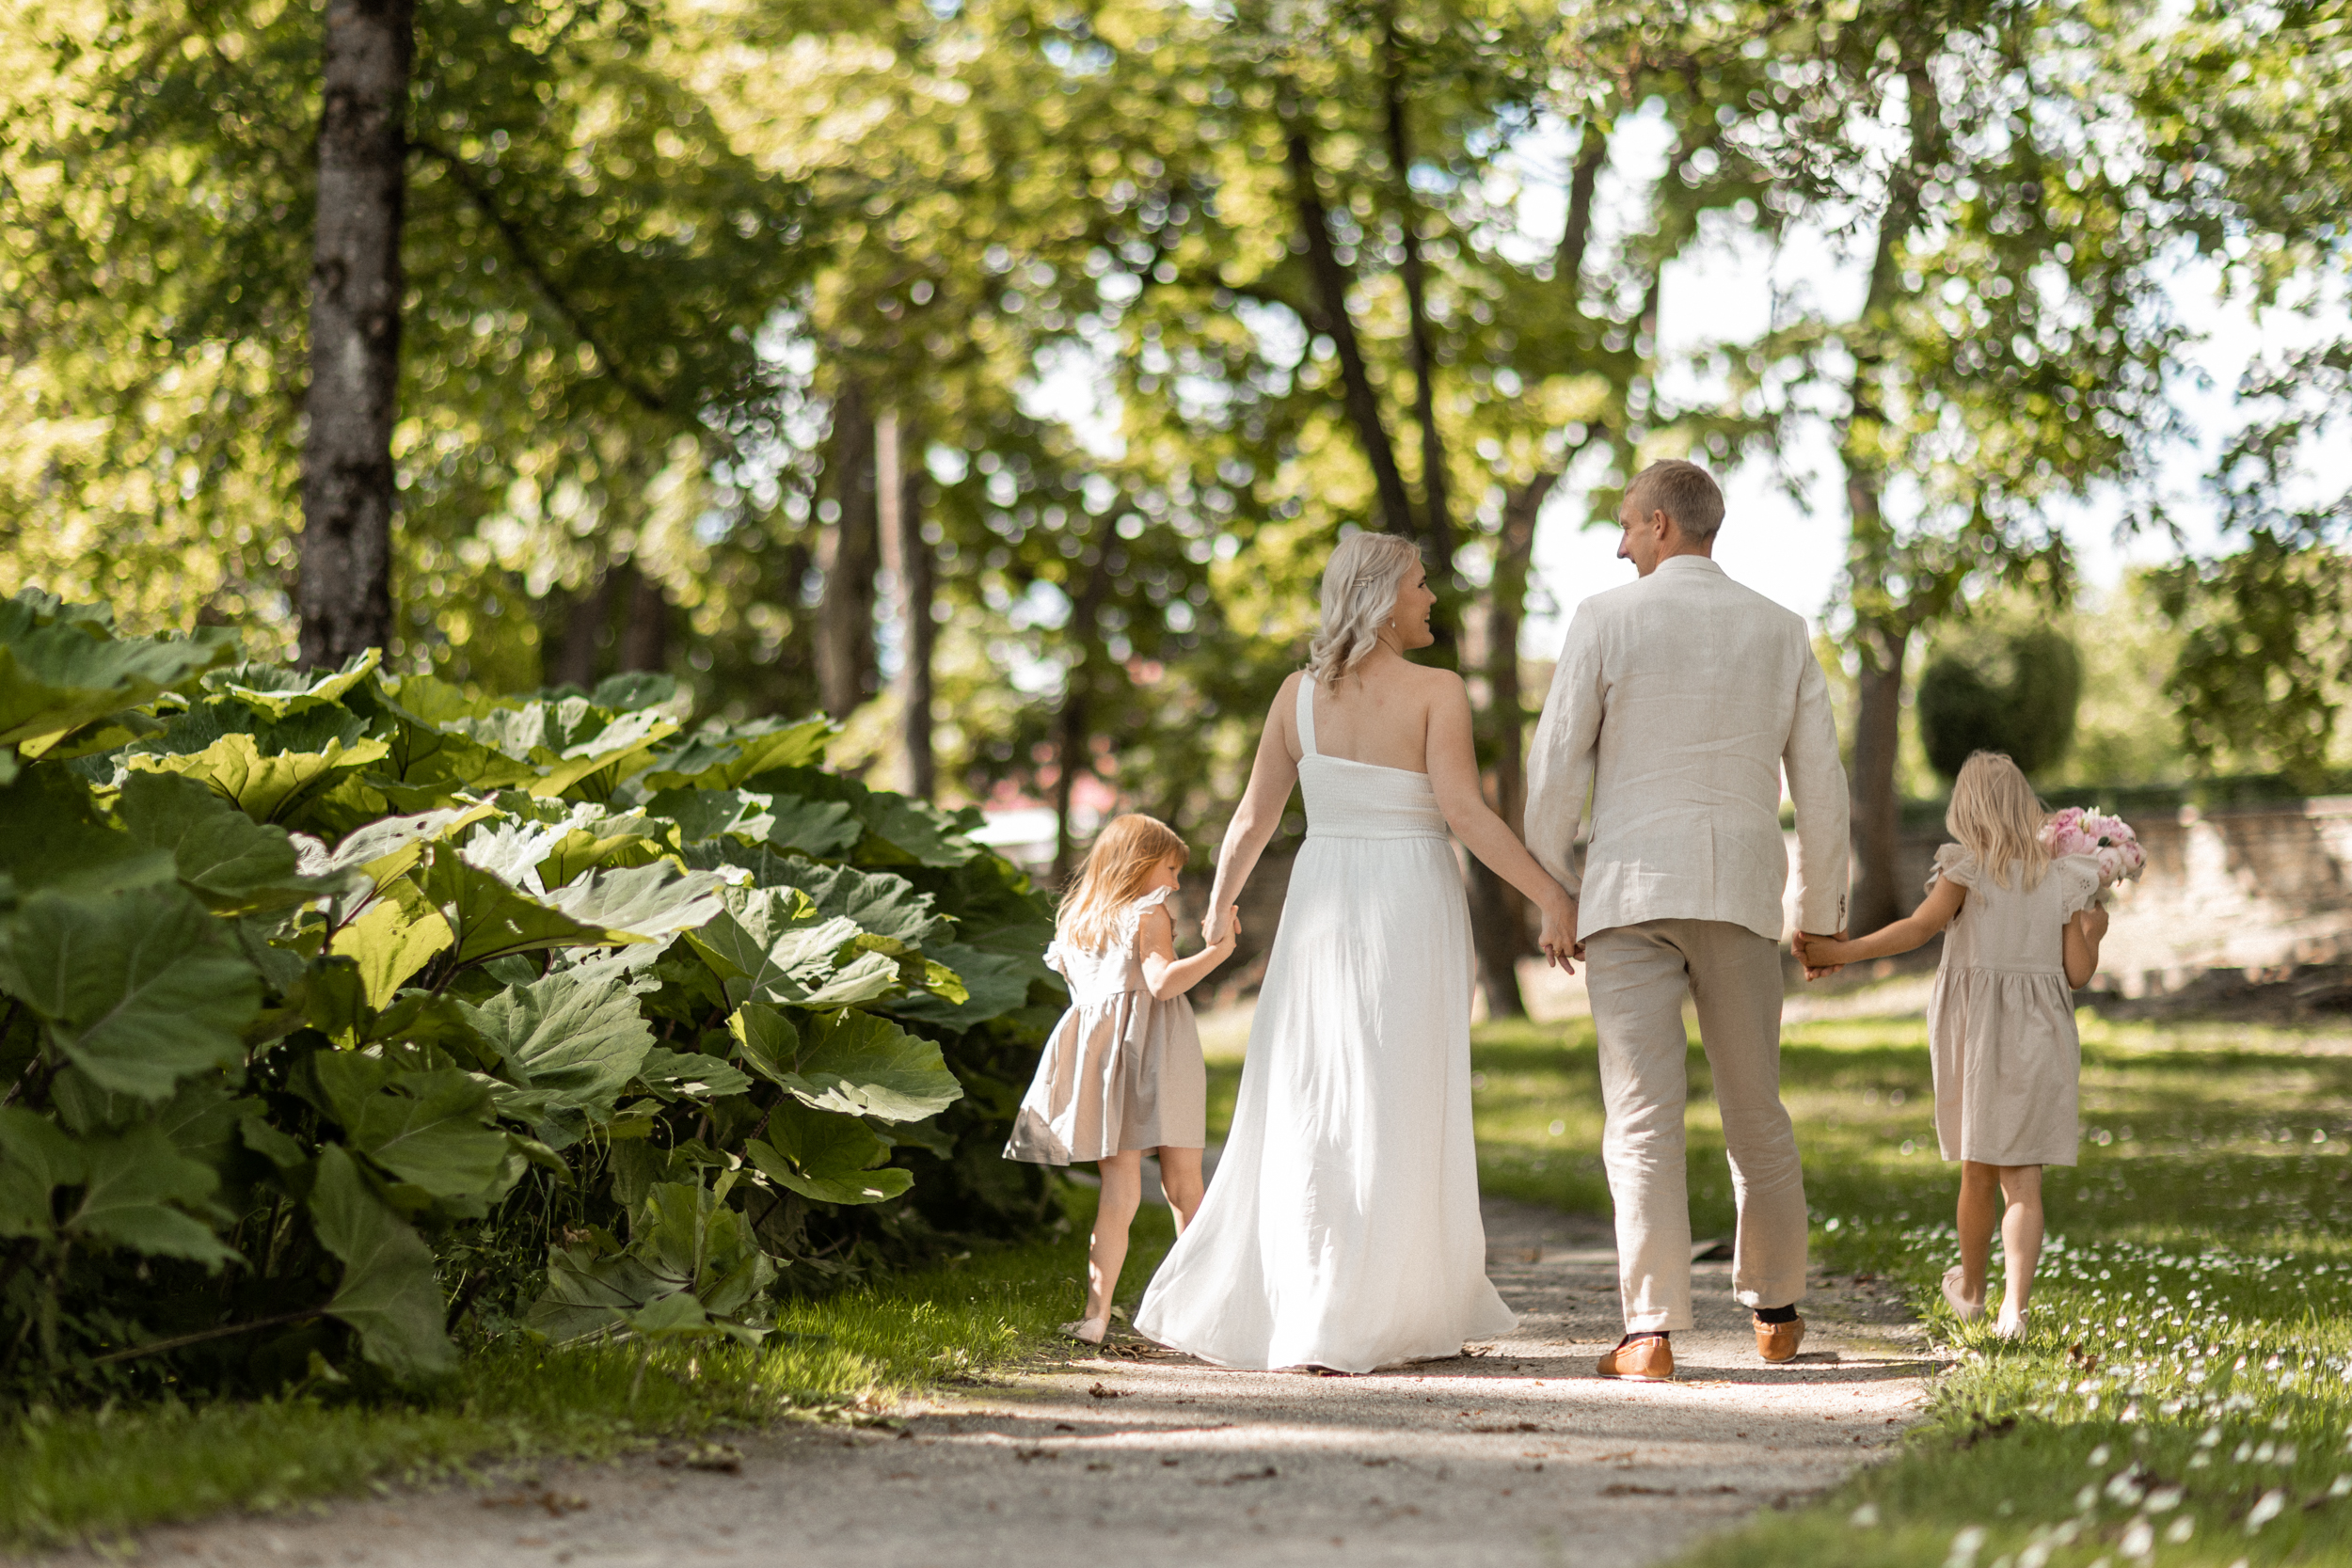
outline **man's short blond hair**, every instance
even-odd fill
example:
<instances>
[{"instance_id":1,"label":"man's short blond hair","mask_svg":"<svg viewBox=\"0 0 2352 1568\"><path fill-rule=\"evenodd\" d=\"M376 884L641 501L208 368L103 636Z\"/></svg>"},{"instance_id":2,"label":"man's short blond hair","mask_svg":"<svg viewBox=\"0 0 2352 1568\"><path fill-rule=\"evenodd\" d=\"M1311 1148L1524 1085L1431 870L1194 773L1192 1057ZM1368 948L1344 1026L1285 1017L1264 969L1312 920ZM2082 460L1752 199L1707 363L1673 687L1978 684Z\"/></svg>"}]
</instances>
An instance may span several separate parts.
<instances>
[{"instance_id":1,"label":"man's short blond hair","mask_svg":"<svg viewBox=\"0 0 2352 1568\"><path fill-rule=\"evenodd\" d=\"M1704 468L1688 461L1664 458L1650 465L1634 477L1626 493L1626 502L1641 516L1652 510L1662 511L1692 543L1706 543L1713 538L1724 517L1725 504L1719 485Z\"/></svg>"}]
</instances>

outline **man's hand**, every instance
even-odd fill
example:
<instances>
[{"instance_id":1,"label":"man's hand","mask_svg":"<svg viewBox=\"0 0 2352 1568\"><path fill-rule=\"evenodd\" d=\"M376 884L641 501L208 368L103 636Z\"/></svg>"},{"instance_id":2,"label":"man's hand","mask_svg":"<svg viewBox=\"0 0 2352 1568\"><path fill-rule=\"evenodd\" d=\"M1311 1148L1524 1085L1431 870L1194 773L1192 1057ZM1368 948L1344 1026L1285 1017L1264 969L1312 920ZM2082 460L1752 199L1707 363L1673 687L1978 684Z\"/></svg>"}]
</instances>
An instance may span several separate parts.
<instances>
[{"instance_id":1,"label":"man's hand","mask_svg":"<svg viewBox=\"0 0 2352 1568\"><path fill-rule=\"evenodd\" d=\"M1836 932L1826 934L1799 932L1791 942L1796 956L1804 967L1805 978L1809 981L1822 978L1839 972L1844 966L1843 962L1826 963L1815 963L1807 949L1811 942L1841 942L1847 940L1848 932L1842 928Z\"/></svg>"}]
</instances>

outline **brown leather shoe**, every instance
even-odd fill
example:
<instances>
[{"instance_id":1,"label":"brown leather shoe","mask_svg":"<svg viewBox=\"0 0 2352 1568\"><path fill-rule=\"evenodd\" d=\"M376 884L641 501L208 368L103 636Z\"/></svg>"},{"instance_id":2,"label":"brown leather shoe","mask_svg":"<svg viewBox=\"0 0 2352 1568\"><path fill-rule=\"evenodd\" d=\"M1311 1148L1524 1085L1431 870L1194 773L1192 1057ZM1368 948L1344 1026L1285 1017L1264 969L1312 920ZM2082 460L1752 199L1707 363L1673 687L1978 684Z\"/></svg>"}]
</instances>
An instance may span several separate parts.
<instances>
[{"instance_id":1,"label":"brown leather shoe","mask_svg":"<svg viewBox=\"0 0 2352 1568\"><path fill-rule=\"evenodd\" d=\"M1758 1352L1764 1361L1776 1364L1788 1362L1797 1354L1804 1338L1805 1324L1801 1317L1786 1323L1771 1324L1756 1322L1755 1329Z\"/></svg>"},{"instance_id":2,"label":"brown leather shoe","mask_svg":"<svg viewBox=\"0 0 2352 1568\"><path fill-rule=\"evenodd\" d=\"M1600 1376L1646 1381L1671 1381L1674 1376L1674 1360L1668 1339L1653 1336L1635 1338L1614 1347L1600 1358L1597 1369Z\"/></svg>"}]
</instances>

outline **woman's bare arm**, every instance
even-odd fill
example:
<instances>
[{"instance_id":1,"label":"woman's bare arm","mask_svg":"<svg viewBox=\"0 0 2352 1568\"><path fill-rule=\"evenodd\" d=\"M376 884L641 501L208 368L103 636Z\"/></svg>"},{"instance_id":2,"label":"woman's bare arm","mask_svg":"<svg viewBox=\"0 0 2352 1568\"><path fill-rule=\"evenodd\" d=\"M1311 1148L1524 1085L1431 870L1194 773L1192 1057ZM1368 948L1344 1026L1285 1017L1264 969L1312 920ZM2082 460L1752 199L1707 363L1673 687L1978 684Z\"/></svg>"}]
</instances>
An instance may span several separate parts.
<instances>
[{"instance_id":1,"label":"woman's bare arm","mask_svg":"<svg viewBox=\"0 0 2352 1568\"><path fill-rule=\"evenodd\" d=\"M1544 915L1544 929L1539 940L1549 958L1564 965L1576 944L1577 903L1486 802L1478 778L1468 694L1458 677L1448 674L1431 706L1425 737L1425 766L1438 807L1453 832L1480 861L1532 901Z\"/></svg>"},{"instance_id":2,"label":"woman's bare arm","mask_svg":"<svg viewBox=\"0 0 2352 1568\"><path fill-rule=\"evenodd\" d=\"M1225 922L1277 827L1297 781L1297 764L1290 751L1283 715L1295 707L1296 683L1305 676L1294 673L1281 687L1263 729L1248 784L1220 846L1208 913L1203 922L1203 939L1214 943L1226 934Z\"/></svg>"},{"instance_id":3,"label":"woman's bare arm","mask_svg":"<svg viewBox=\"0 0 2352 1568\"><path fill-rule=\"evenodd\" d=\"M2067 922L2063 929L2064 967L2070 989L2080 990L2097 971L2100 946L2109 924L2108 911L2103 907L2094 906L2079 912Z\"/></svg>"},{"instance_id":4,"label":"woman's bare arm","mask_svg":"<svg viewBox=\"0 0 2352 1568\"><path fill-rule=\"evenodd\" d=\"M1560 883L1536 862L1534 856L1486 801L1477 773L1469 698L1458 677L1449 676L1431 706L1426 736L1425 767L1439 808L1453 832L1478 859L1540 908L1551 901L1572 901Z\"/></svg>"},{"instance_id":5,"label":"woman's bare arm","mask_svg":"<svg viewBox=\"0 0 2352 1568\"><path fill-rule=\"evenodd\" d=\"M1912 915L1891 924L1867 937L1840 942L1803 935L1797 939L1799 958L1810 968L1845 964L1911 952L1947 927L1963 907L1967 889L1948 877L1939 879Z\"/></svg>"}]
</instances>

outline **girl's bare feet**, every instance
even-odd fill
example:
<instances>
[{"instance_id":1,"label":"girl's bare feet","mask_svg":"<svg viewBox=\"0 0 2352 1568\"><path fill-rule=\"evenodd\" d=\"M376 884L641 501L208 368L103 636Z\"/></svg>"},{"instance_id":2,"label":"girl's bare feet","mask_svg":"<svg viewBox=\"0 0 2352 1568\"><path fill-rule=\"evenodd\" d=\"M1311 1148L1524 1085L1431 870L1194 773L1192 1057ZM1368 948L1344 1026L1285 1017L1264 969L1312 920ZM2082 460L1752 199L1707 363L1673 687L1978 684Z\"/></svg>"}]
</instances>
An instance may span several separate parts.
<instances>
[{"instance_id":1,"label":"girl's bare feet","mask_svg":"<svg viewBox=\"0 0 2352 1568\"><path fill-rule=\"evenodd\" d=\"M1963 1286L1963 1268L1956 1265L1947 1270L1942 1279L1942 1289L1945 1299L1962 1323L1972 1323L1983 1316L1985 1308L1981 1295L1972 1300L1965 1295Z\"/></svg>"},{"instance_id":2,"label":"girl's bare feet","mask_svg":"<svg viewBox=\"0 0 2352 1568\"><path fill-rule=\"evenodd\" d=\"M1993 1332L1995 1338L2004 1340L2019 1340L2025 1338L2027 1325L2027 1310L2012 1310L2005 1305L1998 1317Z\"/></svg>"},{"instance_id":3,"label":"girl's bare feet","mask_svg":"<svg viewBox=\"0 0 2352 1568\"><path fill-rule=\"evenodd\" d=\"M1091 1318L1068 1322L1060 1324L1059 1333L1089 1344L1100 1345L1107 1334L1108 1318Z\"/></svg>"}]
</instances>

